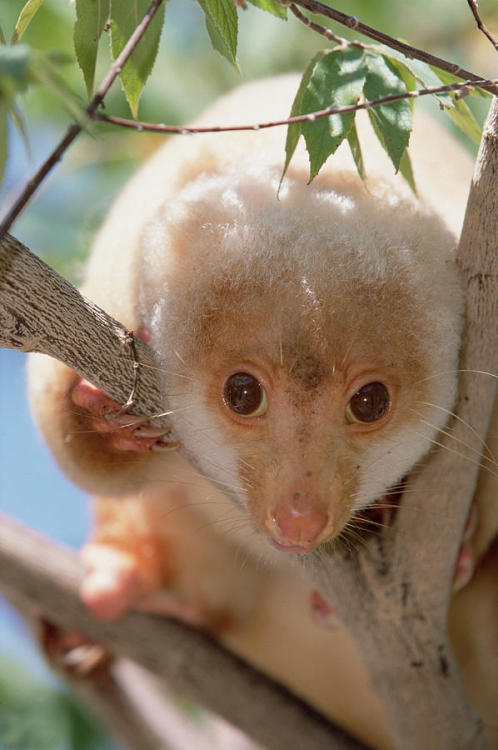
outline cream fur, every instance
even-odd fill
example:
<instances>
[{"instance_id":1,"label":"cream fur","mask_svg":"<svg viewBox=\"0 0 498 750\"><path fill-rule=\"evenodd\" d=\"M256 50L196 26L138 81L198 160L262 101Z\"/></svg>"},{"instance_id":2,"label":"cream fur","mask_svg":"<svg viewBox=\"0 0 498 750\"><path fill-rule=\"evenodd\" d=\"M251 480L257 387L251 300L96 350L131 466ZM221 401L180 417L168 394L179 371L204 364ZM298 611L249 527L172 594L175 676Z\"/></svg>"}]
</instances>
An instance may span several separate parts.
<instances>
[{"instance_id":1,"label":"cream fur","mask_svg":"<svg viewBox=\"0 0 498 750\"><path fill-rule=\"evenodd\" d=\"M421 200L416 200L390 165L360 115L360 136L369 180L367 189L357 177L348 150L343 146L309 187L304 148L299 149L277 198L285 136L282 130L171 138L125 187L96 239L83 288L86 294L130 328L147 327L164 362L164 388L169 397L175 429L198 468L226 491L223 496L178 458L145 455L112 459L100 437L86 435L75 417L69 395L77 377L61 365L31 362L32 403L44 433L64 471L99 496L99 522L94 536L98 543L135 546L128 506L142 518L135 535L159 535L165 559L178 567L175 580L164 576L163 585L187 597L200 597L208 609L229 608L237 625L221 637L229 646L281 680L374 747L384 750L392 746L384 717L356 651L339 624L333 632L316 629L305 609L310 590L286 555L273 551L254 530L263 528L277 497L281 503L298 488L314 502L340 507L338 526L355 510L375 500L422 458L443 424L455 398L457 357L461 330L462 295L454 261L455 238L462 222L472 163L433 121L420 116L410 145ZM197 124L263 121L286 116L299 81L294 75L249 84L226 96L198 119ZM393 381L396 408L385 429L356 435L344 422L345 392L363 368ZM229 422L220 407L219 387L226 375L251 366L261 371L271 397L268 416L255 431ZM237 556L241 549L250 581L246 594ZM313 361L321 384L308 388L311 377ZM314 485L304 483L305 467L314 477ZM286 653L278 646L286 632ZM301 381L294 367L302 367Z\"/></svg>"}]
</instances>

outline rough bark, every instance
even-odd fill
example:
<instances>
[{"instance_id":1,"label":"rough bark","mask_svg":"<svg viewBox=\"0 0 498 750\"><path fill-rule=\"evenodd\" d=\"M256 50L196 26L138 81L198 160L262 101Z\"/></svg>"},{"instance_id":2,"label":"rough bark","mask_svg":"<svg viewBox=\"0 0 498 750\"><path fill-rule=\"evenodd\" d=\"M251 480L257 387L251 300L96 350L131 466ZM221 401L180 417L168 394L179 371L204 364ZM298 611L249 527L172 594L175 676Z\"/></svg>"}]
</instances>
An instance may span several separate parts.
<instances>
[{"instance_id":1,"label":"rough bark","mask_svg":"<svg viewBox=\"0 0 498 750\"><path fill-rule=\"evenodd\" d=\"M474 448L483 449L478 440L486 435L496 393L496 377L462 371L456 415L463 421L455 421L452 431L454 438L464 440L456 456L452 447L455 443L444 437L442 441L443 448L435 451L409 482L393 525L368 542L354 557L334 556L317 566L317 583L359 643L377 691L386 705L397 746L403 750L417 750L423 747L453 750L483 747L480 724L469 704L446 634L446 616L456 555L477 480L479 461L463 446L469 443L469 433L463 422L471 423L477 434ZM498 255L497 250L498 100L494 99L485 125L458 252L458 259L467 287L466 333L460 362L462 370L497 373L497 303ZM426 514L419 509L425 504Z\"/></svg>"},{"instance_id":2,"label":"rough bark","mask_svg":"<svg viewBox=\"0 0 498 750\"><path fill-rule=\"evenodd\" d=\"M367 750L364 746L330 723L283 687L260 673L201 632L166 618L132 612L116 623L104 623L95 619L79 599L78 588L84 571L74 554L3 516L0 520L0 590L26 611L48 613L52 621L61 628L84 633L88 638L110 645L114 654L134 660L165 681L170 688L219 714L270 750L302 750L305 737L307 750ZM122 700L114 686L110 701L111 711ZM129 717L121 717L121 731L131 732Z\"/></svg>"}]
</instances>

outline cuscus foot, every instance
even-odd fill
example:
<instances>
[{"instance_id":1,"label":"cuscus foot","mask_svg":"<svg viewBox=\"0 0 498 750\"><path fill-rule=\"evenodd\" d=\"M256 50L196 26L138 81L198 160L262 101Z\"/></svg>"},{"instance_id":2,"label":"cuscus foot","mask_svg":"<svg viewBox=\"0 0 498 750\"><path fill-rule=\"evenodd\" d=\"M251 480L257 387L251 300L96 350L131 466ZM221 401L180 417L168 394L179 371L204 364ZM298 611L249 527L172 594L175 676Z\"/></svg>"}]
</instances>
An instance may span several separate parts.
<instances>
[{"instance_id":1,"label":"cuscus foot","mask_svg":"<svg viewBox=\"0 0 498 750\"><path fill-rule=\"evenodd\" d=\"M37 628L39 640L44 653L53 668L60 672L66 677L73 679L91 679L98 678L107 673L114 659L104 644L89 639L80 632L64 630L43 616L37 620Z\"/></svg>"},{"instance_id":2,"label":"cuscus foot","mask_svg":"<svg viewBox=\"0 0 498 750\"><path fill-rule=\"evenodd\" d=\"M80 379L72 391L71 398L74 404L87 412L89 423L89 428L106 437L111 447L118 451L131 451L138 452L151 450L161 452L175 450L179 444L172 441L164 428L150 426L147 417L131 415L124 411L122 405L109 398L101 391L85 379Z\"/></svg>"},{"instance_id":3,"label":"cuscus foot","mask_svg":"<svg viewBox=\"0 0 498 750\"><path fill-rule=\"evenodd\" d=\"M163 560L166 554L165 550L160 551L153 541L144 540L130 550L103 543L90 543L83 548L81 555L87 571L80 589L80 597L97 618L106 621L114 621L133 609L175 618L198 627L208 627L207 619L200 606L183 600L180 595L167 589L167 575L164 570Z\"/></svg>"}]
</instances>

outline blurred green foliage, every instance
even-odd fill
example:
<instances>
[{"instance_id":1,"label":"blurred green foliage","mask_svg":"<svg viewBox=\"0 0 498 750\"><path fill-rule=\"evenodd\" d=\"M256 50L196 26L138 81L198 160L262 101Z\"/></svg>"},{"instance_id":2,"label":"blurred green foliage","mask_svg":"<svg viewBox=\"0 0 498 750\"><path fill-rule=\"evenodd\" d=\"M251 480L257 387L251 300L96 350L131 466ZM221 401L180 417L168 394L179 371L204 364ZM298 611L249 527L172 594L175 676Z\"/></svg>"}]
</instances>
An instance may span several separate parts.
<instances>
[{"instance_id":1,"label":"blurred green foliage","mask_svg":"<svg viewBox=\"0 0 498 750\"><path fill-rule=\"evenodd\" d=\"M39 682L31 675L0 654L0 747L4 750L104 750L110 746L103 734L67 693Z\"/></svg>"}]
</instances>

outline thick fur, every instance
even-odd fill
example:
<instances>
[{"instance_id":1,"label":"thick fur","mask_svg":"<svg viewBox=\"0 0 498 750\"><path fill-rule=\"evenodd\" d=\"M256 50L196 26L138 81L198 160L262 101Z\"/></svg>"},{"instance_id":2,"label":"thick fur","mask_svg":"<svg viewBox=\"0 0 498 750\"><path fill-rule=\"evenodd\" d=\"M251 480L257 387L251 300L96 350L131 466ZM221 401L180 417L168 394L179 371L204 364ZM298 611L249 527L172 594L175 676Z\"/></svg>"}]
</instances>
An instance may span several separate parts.
<instances>
[{"instance_id":1,"label":"thick fur","mask_svg":"<svg viewBox=\"0 0 498 750\"><path fill-rule=\"evenodd\" d=\"M273 551L255 529L274 536L274 518L287 521L295 510L291 498L299 495L327 520L326 533L336 535L356 511L378 499L425 455L447 418L455 399L463 298L453 258L471 176L471 162L436 124L421 117L416 124L411 150L420 197L417 201L390 165L363 120L359 131L370 181L363 186L344 146L309 186L305 150L299 150L277 195L283 159L284 134L281 129L172 139L156 153L124 190L96 239L82 291L131 329L146 328L163 360L163 384L171 405L173 429L199 469L215 483L217 491L175 455L116 454L102 437L85 431L85 417L68 398L77 376L60 364L37 358L30 364L31 396L36 417L61 466L76 482L99 495L97 542L132 547L153 535L165 559L159 582L231 621L221 636L228 645L280 679L375 748L392 746L385 720L353 645L339 625L331 632L318 629L307 612L308 587L287 555ZM246 86L227 96L199 119L198 124L249 122L286 116L299 81L292 75ZM229 374L248 369L257 373L270 398L267 417L255 421L233 420L222 403L222 385ZM388 384L393 401L388 418L367 431L345 422L344 411L354 390L376 379ZM498 525L491 511L477 551L483 555ZM261 558L272 564L266 571L257 566Z\"/></svg>"}]
</instances>

